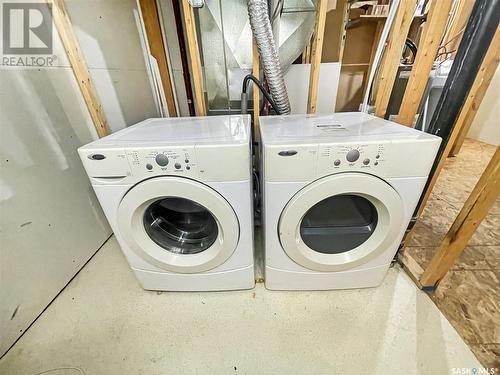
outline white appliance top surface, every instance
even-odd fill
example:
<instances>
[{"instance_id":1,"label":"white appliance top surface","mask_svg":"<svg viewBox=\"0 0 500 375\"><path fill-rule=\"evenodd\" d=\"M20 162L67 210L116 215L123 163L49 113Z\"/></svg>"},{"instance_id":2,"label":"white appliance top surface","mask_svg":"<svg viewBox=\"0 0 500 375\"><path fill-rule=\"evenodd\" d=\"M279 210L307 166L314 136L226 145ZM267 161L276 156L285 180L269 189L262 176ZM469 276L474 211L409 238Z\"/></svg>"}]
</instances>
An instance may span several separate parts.
<instances>
[{"instance_id":1,"label":"white appliance top surface","mask_svg":"<svg viewBox=\"0 0 500 375\"><path fill-rule=\"evenodd\" d=\"M223 116L196 117L156 118L148 119L119 131L103 138L97 140L84 147L108 146L121 146L142 144L146 145L153 144L223 144L246 143L249 141L250 133L249 123L250 121L249 115L227 115Z\"/></svg>"},{"instance_id":2,"label":"white appliance top surface","mask_svg":"<svg viewBox=\"0 0 500 375\"><path fill-rule=\"evenodd\" d=\"M386 120L360 112L347 112L324 115L306 115L274 116L260 117L260 124L261 136L264 143L269 144L286 144L331 143L374 141L385 141L389 142L399 139L404 140L411 139L418 140L439 139L438 137Z\"/></svg>"}]
</instances>

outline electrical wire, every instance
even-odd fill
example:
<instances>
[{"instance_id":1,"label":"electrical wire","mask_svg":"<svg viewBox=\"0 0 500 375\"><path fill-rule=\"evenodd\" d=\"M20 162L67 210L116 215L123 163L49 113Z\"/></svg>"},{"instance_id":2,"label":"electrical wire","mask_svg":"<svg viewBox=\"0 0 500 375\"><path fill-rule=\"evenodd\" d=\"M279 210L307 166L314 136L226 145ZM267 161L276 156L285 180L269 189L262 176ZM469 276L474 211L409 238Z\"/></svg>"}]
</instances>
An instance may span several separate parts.
<instances>
[{"instance_id":1,"label":"electrical wire","mask_svg":"<svg viewBox=\"0 0 500 375\"><path fill-rule=\"evenodd\" d=\"M278 17L278 13L281 16L284 6L284 1L282 0L278 0L277 4L271 17L271 23L273 23L276 19Z\"/></svg>"},{"instance_id":2,"label":"electrical wire","mask_svg":"<svg viewBox=\"0 0 500 375\"><path fill-rule=\"evenodd\" d=\"M464 31L466 26L465 26L459 31L445 43L440 46L440 48L445 46L449 44L454 40L460 36Z\"/></svg>"},{"instance_id":3,"label":"electrical wire","mask_svg":"<svg viewBox=\"0 0 500 375\"><path fill-rule=\"evenodd\" d=\"M269 94L265 89L262 84L256 77L251 74L247 74L249 75L245 76L243 81L242 88L242 94L247 94L247 90L249 81L252 81L259 89L266 99L271 105L278 115L282 114L281 113L277 107L276 104Z\"/></svg>"}]
</instances>

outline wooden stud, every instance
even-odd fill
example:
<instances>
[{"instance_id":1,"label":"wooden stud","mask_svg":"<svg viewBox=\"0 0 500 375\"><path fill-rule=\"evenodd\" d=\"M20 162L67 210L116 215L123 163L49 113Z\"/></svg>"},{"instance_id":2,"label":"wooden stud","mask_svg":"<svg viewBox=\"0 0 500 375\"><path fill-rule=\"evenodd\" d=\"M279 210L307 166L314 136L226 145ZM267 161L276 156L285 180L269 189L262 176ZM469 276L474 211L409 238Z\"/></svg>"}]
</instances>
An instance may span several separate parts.
<instances>
[{"instance_id":1,"label":"wooden stud","mask_svg":"<svg viewBox=\"0 0 500 375\"><path fill-rule=\"evenodd\" d=\"M385 116L400 62L401 56L412 21L416 6L416 1L412 0L401 0L392 26L384 53L384 62L378 76L378 87L375 102L376 110L375 115L382 118Z\"/></svg>"},{"instance_id":2,"label":"wooden stud","mask_svg":"<svg viewBox=\"0 0 500 375\"><path fill-rule=\"evenodd\" d=\"M422 37L419 44L418 50L402 102L397 120L401 124L408 126L412 126L430 74L438 50L446 27L453 0L432 0L427 20L424 26Z\"/></svg>"},{"instance_id":3,"label":"wooden stud","mask_svg":"<svg viewBox=\"0 0 500 375\"><path fill-rule=\"evenodd\" d=\"M258 88L255 84L253 87L253 114L254 134L255 142L260 138L259 133L259 119L260 105L259 107L260 99L260 93ZM252 53L253 63L252 70L252 74L256 77L254 78L260 79L260 71L259 52L255 40L253 39Z\"/></svg>"},{"instance_id":4,"label":"wooden stud","mask_svg":"<svg viewBox=\"0 0 500 375\"><path fill-rule=\"evenodd\" d=\"M421 289L422 285L420 283L420 278L424 271L415 259L406 251L399 251L397 258L402 267L418 287Z\"/></svg>"},{"instance_id":5,"label":"wooden stud","mask_svg":"<svg viewBox=\"0 0 500 375\"><path fill-rule=\"evenodd\" d=\"M312 38L304 49L302 56L301 62L302 64L306 64L310 63L310 54L311 46Z\"/></svg>"},{"instance_id":6,"label":"wooden stud","mask_svg":"<svg viewBox=\"0 0 500 375\"><path fill-rule=\"evenodd\" d=\"M444 276L464 249L472 236L481 222L486 216L489 210L495 202L500 193L500 147L498 147L495 153L469 197L449 230L439 248L422 275L420 282L423 287L434 287Z\"/></svg>"},{"instance_id":7,"label":"wooden stud","mask_svg":"<svg viewBox=\"0 0 500 375\"><path fill-rule=\"evenodd\" d=\"M326 15L328 0L318 0L314 37L312 44L310 76L309 81L309 91L307 107L307 113L315 113L316 111L319 78L323 44Z\"/></svg>"},{"instance_id":8,"label":"wooden stud","mask_svg":"<svg viewBox=\"0 0 500 375\"><path fill-rule=\"evenodd\" d=\"M139 0L142 15L146 31L149 48L152 55L157 61L160 75L170 117L174 117L177 116L177 112L171 78L168 63L168 59L161 28L159 15L156 0Z\"/></svg>"},{"instance_id":9,"label":"wooden stud","mask_svg":"<svg viewBox=\"0 0 500 375\"><path fill-rule=\"evenodd\" d=\"M349 21L349 18L350 4L349 0L343 0L343 25L341 30L339 48L339 62L342 63L345 46L346 37L347 31L347 25Z\"/></svg>"},{"instance_id":10,"label":"wooden stud","mask_svg":"<svg viewBox=\"0 0 500 375\"><path fill-rule=\"evenodd\" d=\"M462 146L489 86L494 76L500 61L500 28L498 28L492 42L483 61L480 69L469 94L463 107L459 118L457 121L457 125L459 129L458 135L451 148L450 152L444 155L456 156Z\"/></svg>"},{"instance_id":11,"label":"wooden stud","mask_svg":"<svg viewBox=\"0 0 500 375\"><path fill-rule=\"evenodd\" d=\"M196 114L199 116L206 116L207 112L205 104L205 100L203 88L203 76L199 49L193 10L188 1L189 0L182 0L187 42L191 66L194 92Z\"/></svg>"},{"instance_id":12,"label":"wooden stud","mask_svg":"<svg viewBox=\"0 0 500 375\"><path fill-rule=\"evenodd\" d=\"M500 28L498 28L488 50L468 96L458 118L457 122L450 135L449 139L429 184L423 196L421 204L417 213L417 217L421 215L446 161L446 157L453 148L458 136L462 133L464 138L476 113L488 86L495 72L500 60Z\"/></svg>"},{"instance_id":13,"label":"wooden stud","mask_svg":"<svg viewBox=\"0 0 500 375\"><path fill-rule=\"evenodd\" d=\"M474 5L475 0L460 0L457 9L456 9L453 22L442 44L446 44L447 51L452 51L457 49L459 45L462 38L463 32ZM450 56L454 56L456 52L452 52ZM446 55L444 55L442 60L446 59Z\"/></svg>"},{"instance_id":14,"label":"wooden stud","mask_svg":"<svg viewBox=\"0 0 500 375\"><path fill-rule=\"evenodd\" d=\"M49 7L52 4L52 17L71 65L74 74L96 130L98 136L103 137L109 134L109 130L106 118L102 106L79 44L73 29L72 24L66 9L64 0L48 0Z\"/></svg>"}]
</instances>

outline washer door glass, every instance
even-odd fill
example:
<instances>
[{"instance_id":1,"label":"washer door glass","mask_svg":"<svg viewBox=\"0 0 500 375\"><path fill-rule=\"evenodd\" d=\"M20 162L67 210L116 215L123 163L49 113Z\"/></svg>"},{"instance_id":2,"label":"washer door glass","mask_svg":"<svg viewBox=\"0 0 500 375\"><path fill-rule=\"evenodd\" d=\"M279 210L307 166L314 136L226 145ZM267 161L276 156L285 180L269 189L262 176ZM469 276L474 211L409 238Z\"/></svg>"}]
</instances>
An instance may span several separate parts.
<instances>
[{"instance_id":1,"label":"washer door glass","mask_svg":"<svg viewBox=\"0 0 500 375\"><path fill-rule=\"evenodd\" d=\"M300 230L301 238L308 247L318 252L326 254L336 254L346 252L358 247L366 241L373 233L377 225L378 219L377 211L373 203L361 196L349 194L334 196L324 199L316 204L308 210L301 221Z\"/></svg>"},{"instance_id":2,"label":"washer door glass","mask_svg":"<svg viewBox=\"0 0 500 375\"><path fill-rule=\"evenodd\" d=\"M238 245L240 230L239 221L233 208L223 196L213 189L197 181L181 177L171 176L161 176L143 181L131 188L123 198L118 208L117 216L118 232L128 248L149 264L170 272L181 273L197 273L210 270L224 263L234 252Z\"/></svg>"},{"instance_id":3,"label":"washer door glass","mask_svg":"<svg viewBox=\"0 0 500 375\"><path fill-rule=\"evenodd\" d=\"M218 236L218 228L216 220L208 209L201 205L188 199L177 197L168 197L156 201L147 207L144 213L143 221L144 227L147 233L154 242L166 250L176 254L197 254L207 249L214 243Z\"/></svg>"}]
</instances>

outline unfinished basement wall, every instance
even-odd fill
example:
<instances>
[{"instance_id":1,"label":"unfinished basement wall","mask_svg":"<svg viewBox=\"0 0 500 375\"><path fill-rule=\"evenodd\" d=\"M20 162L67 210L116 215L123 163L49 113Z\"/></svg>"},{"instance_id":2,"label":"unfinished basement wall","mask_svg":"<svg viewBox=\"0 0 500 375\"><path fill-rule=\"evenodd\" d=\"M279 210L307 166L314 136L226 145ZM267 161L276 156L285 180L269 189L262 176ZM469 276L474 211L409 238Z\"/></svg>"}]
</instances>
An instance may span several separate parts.
<instances>
[{"instance_id":1,"label":"unfinished basement wall","mask_svg":"<svg viewBox=\"0 0 500 375\"><path fill-rule=\"evenodd\" d=\"M0 357L14 343L59 292L108 238L111 232L87 178L76 151L78 147L98 137L57 33L54 27L53 37L55 61L54 67L0 66ZM136 1L90 0L84 1L66 0L66 5L110 126L114 131L157 114L147 73L135 17Z\"/></svg>"},{"instance_id":2,"label":"unfinished basement wall","mask_svg":"<svg viewBox=\"0 0 500 375\"><path fill-rule=\"evenodd\" d=\"M136 0L65 0L66 5L77 37L104 109L111 131L115 131L140 121L146 118L159 116L153 95L153 91L148 74L143 49L141 45L141 35L137 20L139 15ZM63 52L63 60L58 62L59 66L69 67L69 63Z\"/></svg>"},{"instance_id":3,"label":"unfinished basement wall","mask_svg":"<svg viewBox=\"0 0 500 375\"><path fill-rule=\"evenodd\" d=\"M359 23L355 24L347 29L338 89L338 94L336 98L336 112L343 112L358 111L363 99L364 88L366 84L372 49L375 43L376 26L376 22L368 22L361 19L359 15L364 14L364 9L351 9L349 16L351 20L358 19Z\"/></svg>"},{"instance_id":4,"label":"unfinished basement wall","mask_svg":"<svg viewBox=\"0 0 500 375\"><path fill-rule=\"evenodd\" d=\"M173 6L172 5L172 0L158 0L159 7L159 11L161 14L161 22L163 26L165 41L170 59L169 61L172 74L172 82L178 105L180 117L190 116L188 102L184 80L184 74L179 43L178 39L176 23Z\"/></svg>"},{"instance_id":5,"label":"unfinished basement wall","mask_svg":"<svg viewBox=\"0 0 500 375\"><path fill-rule=\"evenodd\" d=\"M496 72L491 82L475 117L468 135L468 137L493 145L500 145L500 126L499 122L500 110L500 97L498 94L500 91L500 69L497 68Z\"/></svg>"}]
</instances>

